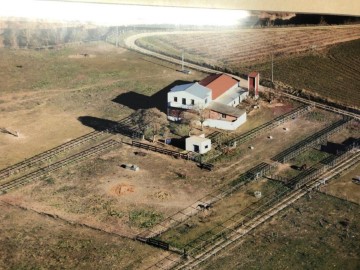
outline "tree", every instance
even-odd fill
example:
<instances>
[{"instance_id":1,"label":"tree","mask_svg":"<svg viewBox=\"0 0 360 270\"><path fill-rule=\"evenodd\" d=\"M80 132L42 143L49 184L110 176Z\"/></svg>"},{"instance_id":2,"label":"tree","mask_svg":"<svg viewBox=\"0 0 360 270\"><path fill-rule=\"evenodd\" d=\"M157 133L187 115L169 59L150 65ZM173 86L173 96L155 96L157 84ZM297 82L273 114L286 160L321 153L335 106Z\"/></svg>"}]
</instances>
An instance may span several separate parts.
<instances>
[{"instance_id":1,"label":"tree","mask_svg":"<svg viewBox=\"0 0 360 270\"><path fill-rule=\"evenodd\" d=\"M152 136L154 142L155 140L156 135L164 134L163 135L167 134L168 130L168 122L167 115L156 108L152 108L148 109L142 109L138 110L133 114L131 116L132 122L142 131L145 136Z\"/></svg>"},{"instance_id":2,"label":"tree","mask_svg":"<svg viewBox=\"0 0 360 270\"><path fill-rule=\"evenodd\" d=\"M181 124L186 125L189 127L189 134L187 135L191 136L191 132L193 128L195 128L196 125L198 125L199 119L198 115L197 115L196 111L183 111L180 116L181 120Z\"/></svg>"},{"instance_id":3,"label":"tree","mask_svg":"<svg viewBox=\"0 0 360 270\"><path fill-rule=\"evenodd\" d=\"M182 124L190 125L189 126L190 128L189 135L190 137L190 133L193 128L200 123L201 129L202 132L203 130L203 124L206 119L206 112L204 107L200 105L195 105L191 110L185 111L182 112L180 117L181 119Z\"/></svg>"},{"instance_id":4,"label":"tree","mask_svg":"<svg viewBox=\"0 0 360 270\"><path fill-rule=\"evenodd\" d=\"M198 120L200 123L201 127L201 131L203 131L203 124L207 117L206 118L207 112L204 107L203 105L197 105L194 107L194 111L195 110L197 114Z\"/></svg>"}]
</instances>

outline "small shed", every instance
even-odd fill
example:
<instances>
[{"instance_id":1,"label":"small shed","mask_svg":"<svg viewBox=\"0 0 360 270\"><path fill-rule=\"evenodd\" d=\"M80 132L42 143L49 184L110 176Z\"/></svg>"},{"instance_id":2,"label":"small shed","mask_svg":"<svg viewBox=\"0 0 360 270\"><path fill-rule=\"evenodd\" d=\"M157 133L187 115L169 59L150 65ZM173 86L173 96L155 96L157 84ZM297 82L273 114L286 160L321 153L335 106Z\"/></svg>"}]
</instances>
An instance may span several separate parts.
<instances>
[{"instance_id":1,"label":"small shed","mask_svg":"<svg viewBox=\"0 0 360 270\"><path fill-rule=\"evenodd\" d=\"M191 136L187 138L186 139L185 143L186 147L186 150L189 151L195 152L200 154L204 154L211 150L211 140L207 138L206 139L204 135L199 135L201 136Z\"/></svg>"},{"instance_id":2,"label":"small shed","mask_svg":"<svg viewBox=\"0 0 360 270\"><path fill-rule=\"evenodd\" d=\"M252 95L254 98L258 98L259 94L259 86L260 76L258 72L250 72L252 73L248 74L248 89L251 94L252 92Z\"/></svg>"}]
</instances>

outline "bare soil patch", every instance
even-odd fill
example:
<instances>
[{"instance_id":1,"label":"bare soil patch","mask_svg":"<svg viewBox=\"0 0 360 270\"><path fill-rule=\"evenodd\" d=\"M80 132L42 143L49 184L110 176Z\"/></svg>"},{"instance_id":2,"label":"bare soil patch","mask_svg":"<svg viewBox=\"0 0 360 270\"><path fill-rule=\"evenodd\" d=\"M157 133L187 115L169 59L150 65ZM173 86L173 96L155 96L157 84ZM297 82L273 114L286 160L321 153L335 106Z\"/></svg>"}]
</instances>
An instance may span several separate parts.
<instances>
[{"instance_id":1,"label":"bare soil patch","mask_svg":"<svg viewBox=\"0 0 360 270\"><path fill-rule=\"evenodd\" d=\"M131 193L132 193L136 190L134 190L134 186L126 184L120 184L113 186L110 190L110 194L117 196L125 195Z\"/></svg>"}]
</instances>

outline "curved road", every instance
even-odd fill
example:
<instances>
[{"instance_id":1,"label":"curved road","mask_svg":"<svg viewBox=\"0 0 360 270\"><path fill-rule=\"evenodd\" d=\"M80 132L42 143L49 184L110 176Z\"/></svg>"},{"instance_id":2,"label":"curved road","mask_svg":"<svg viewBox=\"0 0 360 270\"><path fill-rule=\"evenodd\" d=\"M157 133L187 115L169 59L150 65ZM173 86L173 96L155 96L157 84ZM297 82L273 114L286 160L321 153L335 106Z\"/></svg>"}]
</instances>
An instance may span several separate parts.
<instances>
[{"instance_id":1,"label":"curved road","mask_svg":"<svg viewBox=\"0 0 360 270\"><path fill-rule=\"evenodd\" d=\"M207 33L210 33L214 31L175 31L173 32L153 32L137 34L129 37L125 39L125 44L127 48L134 50L138 52L158 58L166 61L181 65L181 60L171 57L158 53L148 50L137 45L136 44L136 40L142 38L157 35L181 34ZM202 66L186 62L185 61L186 66L206 73L219 73L219 71L203 67Z\"/></svg>"}]
</instances>

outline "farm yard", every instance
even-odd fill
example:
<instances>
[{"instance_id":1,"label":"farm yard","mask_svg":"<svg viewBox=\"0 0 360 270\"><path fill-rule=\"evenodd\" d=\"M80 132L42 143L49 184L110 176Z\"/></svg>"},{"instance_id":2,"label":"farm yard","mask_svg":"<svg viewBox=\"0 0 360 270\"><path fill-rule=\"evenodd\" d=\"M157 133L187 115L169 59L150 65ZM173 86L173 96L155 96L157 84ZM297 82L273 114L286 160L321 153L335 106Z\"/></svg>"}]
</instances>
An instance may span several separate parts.
<instances>
[{"instance_id":1,"label":"farm yard","mask_svg":"<svg viewBox=\"0 0 360 270\"><path fill-rule=\"evenodd\" d=\"M91 43L87 45L74 46L52 51L13 50L2 48L0 52L1 57L0 66L0 84L1 88L0 99L0 126L19 133L19 137L10 136L0 133L0 152L8 154L0 156L0 169L92 131L95 129L81 123L78 118L84 119L86 123L90 121L97 123L97 128L126 117L136 109L145 106L157 106L155 101L147 98L174 82L174 78L181 80L190 80L203 76L196 72L190 76L182 75L176 72L176 66L168 63L162 63L150 58L104 43ZM72 58L73 55L79 55L84 52L96 56L92 58ZM131 92L131 96L118 102L116 98L122 94ZM129 76L129 74L138 73L142 75ZM136 102L130 105L131 101L135 98ZM20 63L23 68L16 68Z\"/></svg>"},{"instance_id":2,"label":"farm yard","mask_svg":"<svg viewBox=\"0 0 360 270\"><path fill-rule=\"evenodd\" d=\"M274 80L285 83L297 89L303 89L322 96L328 99L343 103L350 106L356 106L360 105L358 72L360 68L358 63L360 30L359 26L330 27L324 27L264 29L238 30L234 31L187 33L154 35L138 39L136 44L147 49L179 58L183 50L187 61L242 74L246 74L255 69L262 74L262 78L271 79L271 58L274 57Z\"/></svg>"},{"instance_id":3,"label":"farm yard","mask_svg":"<svg viewBox=\"0 0 360 270\"><path fill-rule=\"evenodd\" d=\"M210 173L194 162L134 147L132 140L141 140L129 117L135 110L156 107L163 111L167 91L175 84L191 82L203 78L206 74L195 71L190 74L179 73L177 65L98 42L49 51L12 50L0 49L3 56L0 84L5 90L0 93L1 126L20 133L18 137L0 132L0 151L8 154L0 159L0 206L2 210L0 258L6 258L12 268L62 267L71 268L94 266L94 268L149 269L169 256L178 256L186 250L192 257L219 240L227 242L227 237L250 217L256 217L260 210L275 204L286 195L306 193L306 187L298 190L287 182L278 181L273 175L301 182L304 178L313 180L319 171L338 169L336 162L345 160L348 167L359 159L359 153L331 154L318 147L330 142L340 145L349 138L358 138L359 134L357 123L339 115L281 97L274 98L271 103L265 99L258 101L258 108L249 112L247 122L235 132L221 132L208 128L195 133L217 134L215 144L221 155L210 159L215 167ZM340 237L330 238L326 231L320 240L328 247L352 239L341 246L341 258L348 267L356 266L358 231L356 226L359 217L356 205L316 192L304 197L279 218L275 218L270 222L285 230L280 239L274 236L282 233L275 231L266 239L288 243L294 251L291 263L307 257L315 245L306 246L307 238L317 234L317 221ZM170 244L172 252L150 247L135 240L144 241L143 237L152 237ZM247 236L243 241L263 244L263 235L268 236L265 225L258 230L262 233ZM318 266L313 262L320 260L319 265L326 266L332 264L321 260L320 252L313 254L307 266ZM161 140L157 142L141 141L156 147L174 150L175 146L167 146ZM309 232L303 239L291 238L291 232L303 230ZM348 188L347 196L354 198L359 190ZM335 248L328 248L326 253L329 258L338 253ZM30 247L29 243L46 247L40 252ZM289 267L285 260L268 265ZM24 256L27 249L34 259L30 263ZM13 190L5 188L16 182L21 187ZM128 170L130 163L139 166L139 171ZM273 246L260 245L266 255ZM333 209L333 216L326 216L327 209ZM321 212L322 220L316 220L317 211ZM318 210L316 202L326 205ZM297 247L298 242L302 248L299 257ZM254 263L250 253L245 253L249 260ZM211 261L216 266L219 262L216 258ZM338 32L343 41L347 36ZM19 161L24 161L12 167L6 168ZM299 169L305 163L309 168ZM242 253L242 246L235 252ZM0 266L7 263L0 260ZM43 64L37 65L40 58ZM280 251L277 256L284 257ZM260 191L260 197L254 194Z\"/></svg>"}]
</instances>

